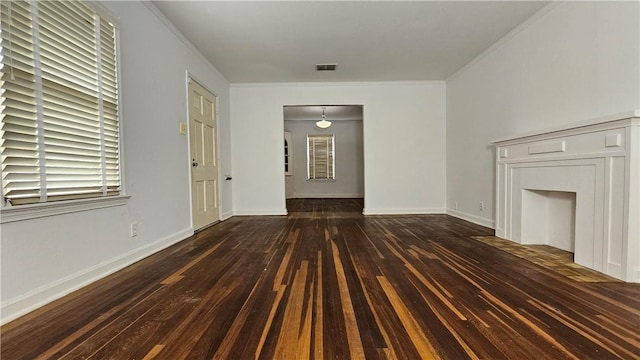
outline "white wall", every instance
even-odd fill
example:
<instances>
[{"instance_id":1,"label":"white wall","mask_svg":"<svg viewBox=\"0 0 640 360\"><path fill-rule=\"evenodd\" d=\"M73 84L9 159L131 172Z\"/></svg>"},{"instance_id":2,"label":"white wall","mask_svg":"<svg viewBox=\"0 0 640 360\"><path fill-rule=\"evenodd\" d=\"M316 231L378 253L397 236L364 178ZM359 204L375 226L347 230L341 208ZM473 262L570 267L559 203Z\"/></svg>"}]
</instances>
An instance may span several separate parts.
<instances>
[{"instance_id":1,"label":"white wall","mask_svg":"<svg viewBox=\"0 0 640 360\"><path fill-rule=\"evenodd\" d=\"M349 120L347 121L333 121L331 127L324 129L317 128L314 121L285 121L284 126L286 131L292 132L292 163L293 197L303 198L314 197L362 197L364 193L364 169L363 146L363 132L362 121ZM334 134L335 166L335 181L307 181L307 136L316 134Z\"/></svg>"},{"instance_id":2,"label":"white wall","mask_svg":"<svg viewBox=\"0 0 640 360\"><path fill-rule=\"evenodd\" d=\"M2 224L1 257L1 306L3 323L68 292L118 269L192 234L190 212L188 138L179 134L179 122L187 122L186 93L186 72L188 71L218 95L221 166L221 173L231 172L229 109L229 86L226 80L208 63L188 46L165 25L150 7L139 2L111 2L104 5L120 20L120 33L123 148L126 191L131 196L128 205ZM222 185L221 214L231 216L231 184L227 182ZM130 238L129 228L132 221L139 222L139 236Z\"/></svg>"},{"instance_id":3,"label":"white wall","mask_svg":"<svg viewBox=\"0 0 640 360\"><path fill-rule=\"evenodd\" d=\"M548 6L532 18L447 81L447 205L448 213L489 226L494 226L494 179L495 159L491 139L640 108L640 2L563 2ZM485 204L484 212L479 209L480 200Z\"/></svg>"},{"instance_id":4,"label":"white wall","mask_svg":"<svg viewBox=\"0 0 640 360\"><path fill-rule=\"evenodd\" d=\"M286 214L282 148L283 118L283 105L329 104L338 105L363 105L365 204L365 213L371 214L394 213L420 213L443 212L445 207L445 99L446 87L443 82L312 84L251 84L231 86L232 148L234 171L233 209L235 214Z\"/></svg>"}]
</instances>

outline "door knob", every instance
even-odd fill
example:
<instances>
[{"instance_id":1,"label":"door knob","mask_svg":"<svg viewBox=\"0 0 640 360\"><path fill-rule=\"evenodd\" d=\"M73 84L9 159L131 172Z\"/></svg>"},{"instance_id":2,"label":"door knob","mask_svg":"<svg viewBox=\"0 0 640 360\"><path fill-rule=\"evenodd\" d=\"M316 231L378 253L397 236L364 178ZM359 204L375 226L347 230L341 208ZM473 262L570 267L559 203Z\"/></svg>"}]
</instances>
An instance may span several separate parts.
<instances>
[{"instance_id":1,"label":"door knob","mask_svg":"<svg viewBox=\"0 0 640 360\"><path fill-rule=\"evenodd\" d=\"M192 161L192 165L193 167L197 167L198 165L198 164L194 158Z\"/></svg>"}]
</instances>

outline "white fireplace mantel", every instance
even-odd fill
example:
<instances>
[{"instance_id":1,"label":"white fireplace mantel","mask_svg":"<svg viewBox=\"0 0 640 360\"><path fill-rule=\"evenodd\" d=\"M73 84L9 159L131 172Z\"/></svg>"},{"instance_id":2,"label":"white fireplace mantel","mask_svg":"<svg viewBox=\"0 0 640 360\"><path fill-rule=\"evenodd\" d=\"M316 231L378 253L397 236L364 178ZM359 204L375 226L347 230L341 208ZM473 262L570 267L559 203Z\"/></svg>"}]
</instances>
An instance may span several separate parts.
<instances>
[{"instance_id":1,"label":"white fireplace mantel","mask_svg":"<svg viewBox=\"0 0 640 360\"><path fill-rule=\"evenodd\" d=\"M524 244L549 244L574 252L574 262L627 282L640 282L640 109L549 129L495 139L496 151L496 236ZM574 239L560 239L570 236Z\"/></svg>"}]
</instances>

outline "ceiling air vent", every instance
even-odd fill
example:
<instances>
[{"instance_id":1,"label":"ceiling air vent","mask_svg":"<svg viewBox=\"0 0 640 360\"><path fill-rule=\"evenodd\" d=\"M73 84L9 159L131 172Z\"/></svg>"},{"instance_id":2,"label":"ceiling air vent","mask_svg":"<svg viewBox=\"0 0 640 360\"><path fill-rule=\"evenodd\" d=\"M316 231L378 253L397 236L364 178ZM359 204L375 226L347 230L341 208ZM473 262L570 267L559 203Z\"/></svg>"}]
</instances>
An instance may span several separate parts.
<instances>
[{"instance_id":1,"label":"ceiling air vent","mask_svg":"<svg viewBox=\"0 0 640 360\"><path fill-rule=\"evenodd\" d=\"M337 65L338 64L316 64L316 70L319 71L336 71Z\"/></svg>"}]
</instances>

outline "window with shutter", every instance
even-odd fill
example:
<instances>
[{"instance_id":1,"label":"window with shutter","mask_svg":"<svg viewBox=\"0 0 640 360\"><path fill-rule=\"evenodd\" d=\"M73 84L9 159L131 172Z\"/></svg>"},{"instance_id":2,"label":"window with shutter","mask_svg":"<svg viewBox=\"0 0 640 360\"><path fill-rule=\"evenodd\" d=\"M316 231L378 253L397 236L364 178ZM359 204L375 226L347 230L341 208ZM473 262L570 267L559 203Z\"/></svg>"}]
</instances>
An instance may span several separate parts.
<instances>
[{"instance_id":1,"label":"window with shutter","mask_svg":"<svg viewBox=\"0 0 640 360\"><path fill-rule=\"evenodd\" d=\"M334 141L334 134L329 135L307 135L307 150L308 155L307 159L308 167L308 180L331 180L335 179Z\"/></svg>"},{"instance_id":2,"label":"window with shutter","mask_svg":"<svg viewBox=\"0 0 640 360\"><path fill-rule=\"evenodd\" d=\"M0 144L2 191L5 206L107 196L120 194L118 81L117 76L117 29L112 21L83 2L77 1L2 1L0 5L0 109L1 113Z\"/></svg>"}]
</instances>

